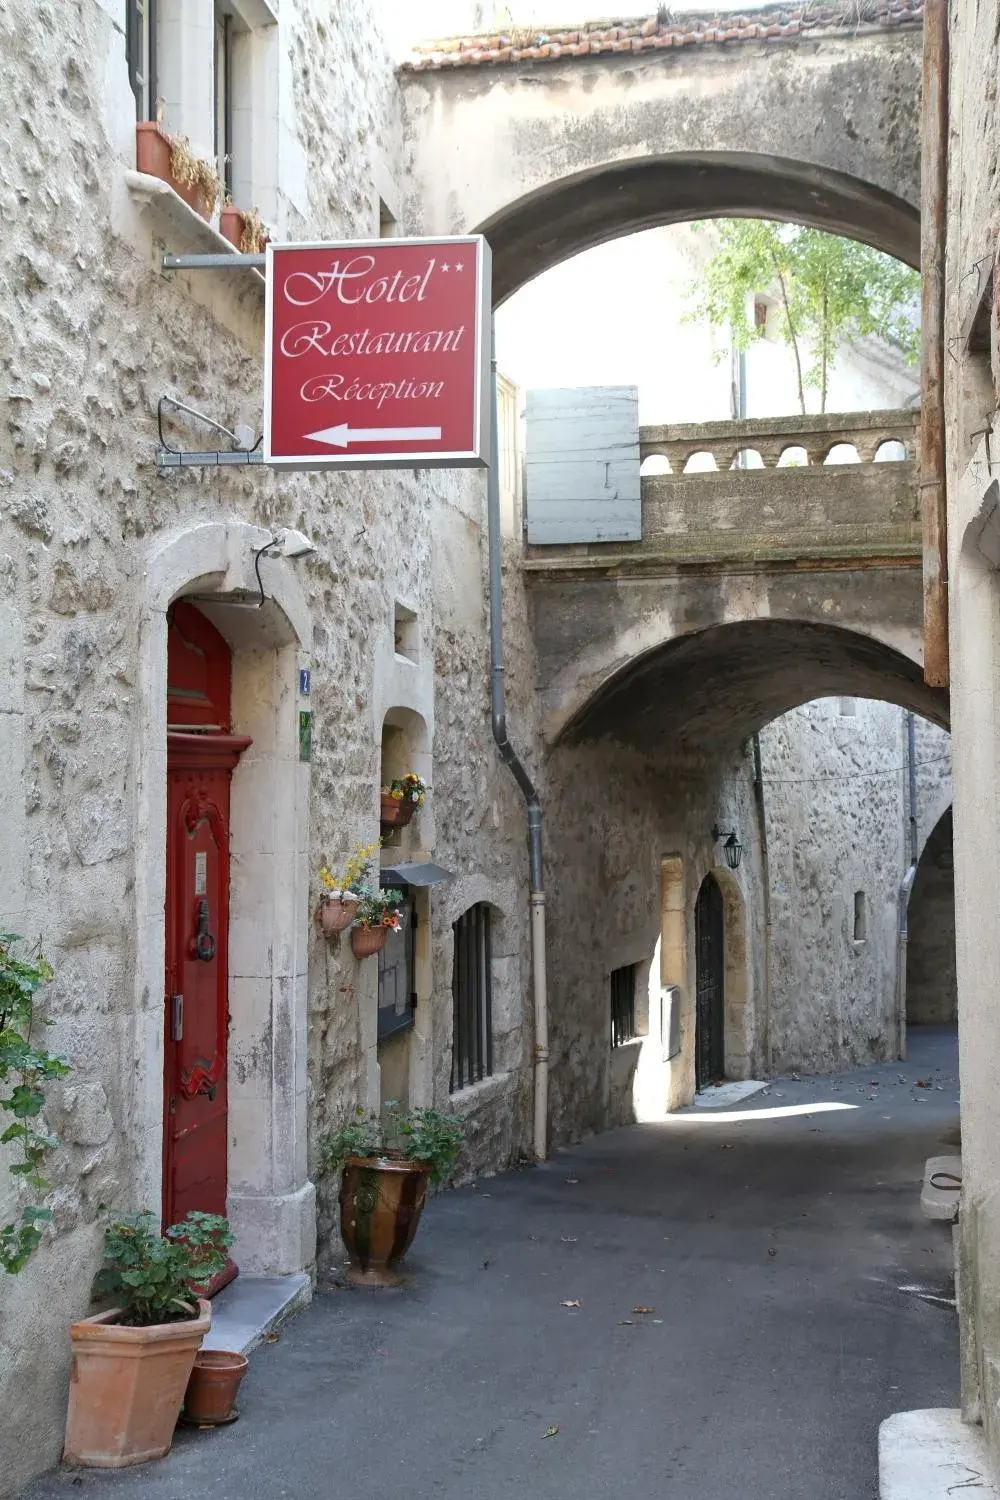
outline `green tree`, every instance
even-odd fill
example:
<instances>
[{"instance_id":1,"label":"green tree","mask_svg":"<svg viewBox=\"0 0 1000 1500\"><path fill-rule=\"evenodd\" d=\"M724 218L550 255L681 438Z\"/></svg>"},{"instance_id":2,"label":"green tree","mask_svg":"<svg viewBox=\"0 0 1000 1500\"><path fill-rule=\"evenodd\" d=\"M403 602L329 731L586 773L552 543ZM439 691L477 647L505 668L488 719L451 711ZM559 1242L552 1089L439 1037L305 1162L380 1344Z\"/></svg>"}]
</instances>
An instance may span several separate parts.
<instances>
[{"instance_id":1,"label":"green tree","mask_svg":"<svg viewBox=\"0 0 1000 1500\"><path fill-rule=\"evenodd\" d=\"M729 330L737 349L746 349L765 332L751 321L752 298L771 292L778 296L780 335L793 351L800 408L806 414L806 390L819 390L821 412L826 410L830 368L838 349L846 340L867 335L895 344L911 364L919 358L919 330L916 311L919 288L919 275L895 259L860 243L808 227L751 219L718 219L713 225L720 244L692 289L690 319L704 318L714 326Z\"/></svg>"}]
</instances>

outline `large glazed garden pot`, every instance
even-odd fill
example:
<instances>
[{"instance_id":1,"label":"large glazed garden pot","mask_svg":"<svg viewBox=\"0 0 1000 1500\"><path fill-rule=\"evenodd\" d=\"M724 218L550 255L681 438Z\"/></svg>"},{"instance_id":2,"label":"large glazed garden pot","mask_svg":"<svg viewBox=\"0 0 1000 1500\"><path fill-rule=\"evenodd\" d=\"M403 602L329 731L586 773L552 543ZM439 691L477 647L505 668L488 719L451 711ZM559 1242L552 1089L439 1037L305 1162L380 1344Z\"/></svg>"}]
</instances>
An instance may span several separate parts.
<instances>
[{"instance_id":1,"label":"large glazed garden pot","mask_svg":"<svg viewBox=\"0 0 1000 1500\"><path fill-rule=\"evenodd\" d=\"M125 1467L167 1455L196 1356L211 1325L211 1306L200 1298L198 1317L141 1328L121 1324L118 1308L77 1322L70 1327L73 1356L63 1462L67 1464L105 1468Z\"/></svg>"},{"instance_id":2,"label":"large glazed garden pot","mask_svg":"<svg viewBox=\"0 0 1000 1500\"><path fill-rule=\"evenodd\" d=\"M340 1219L341 1233L351 1261L349 1277L353 1283L363 1285L395 1285L400 1282L399 1263L412 1243L427 1196L430 1169L429 1165L385 1157L374 1158L348 1157L343 1169L340 1192Z\"/></svg>"}]
</instances>

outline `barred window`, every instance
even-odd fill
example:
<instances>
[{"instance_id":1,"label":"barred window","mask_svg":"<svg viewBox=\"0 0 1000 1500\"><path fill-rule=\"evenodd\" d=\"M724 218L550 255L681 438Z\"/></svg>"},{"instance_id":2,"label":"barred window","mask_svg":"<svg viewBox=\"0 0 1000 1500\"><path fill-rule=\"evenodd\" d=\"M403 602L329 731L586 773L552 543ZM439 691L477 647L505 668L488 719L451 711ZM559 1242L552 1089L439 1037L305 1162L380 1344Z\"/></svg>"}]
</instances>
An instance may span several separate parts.
<instances>
[{"instance_id":1,"label":"barred window","mask_svg":"<svg viewBox=\"0 0 1000 1500\"><path fill-rule=\"evenodd\" d=\"M612 971L610 979L611 1045L617 1047L636 1038L636 965L632 964Z\"/></svg>"},{"instance_id":2,"label":"barred window","mask_svg":"<svg viewBox=\"0 0 1000 1500\"><path fill-rule=\"evenodd\" d=\"M481 903L470 908L454 923L453 1004L453 1043L451 1091L455 1092L493 1074L491 913L488 905Z\"/></svg>"},{"instance_id":3,"label":"barred window","mask_svg":"<svg viewBox=\"0 0 1000 1500\"><path fill-rule=\"evenodd\" d=\"M137 121L146 121L156 119L157 101L156 50L157 0L126 0L126 53L130 85L135 96Z\"/></svg>"}]
</instances>

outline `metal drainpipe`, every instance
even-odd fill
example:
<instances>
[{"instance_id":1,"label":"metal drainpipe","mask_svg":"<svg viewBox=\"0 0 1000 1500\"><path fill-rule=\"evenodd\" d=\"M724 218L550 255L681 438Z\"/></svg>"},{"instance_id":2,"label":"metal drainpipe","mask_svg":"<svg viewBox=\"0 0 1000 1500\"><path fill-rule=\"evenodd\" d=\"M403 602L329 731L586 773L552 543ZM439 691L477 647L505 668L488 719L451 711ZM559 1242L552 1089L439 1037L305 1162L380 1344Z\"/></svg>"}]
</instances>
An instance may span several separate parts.
<instances>
[{"instance_id":1,"label":"metal drainpipe","mask_svg":"<svg viewBox=\"0 0 1000 1500\"><path fill-rule=\"evenodd\" d=\"M534 1010L534 1155L539 1162L547 1158L548 1069L548 1027L545 930L545 899L542 870L542 813L538 792L507 735L502 637L502 574L496 345L493 337L491 352L491 388L492 416L490 462L487 485L490 650L491 656L491 719L493 736L501 757L510 770L526 801L529 851L530 923Z\"/></svg>"},{"instance_id":2,"label":"metal drainpipe","mask_svg":"<svg viewBox=\"0 0 1000 1500\"><path fill-rule=\"evenodd\" d=\"M908 797L907 802L907 820L910 863L900 885L898 903L897 952L897 1015L898 1055L903 1059L906 1054L906 971L908 944L908 903L917 871L918 853L917 790L915 751L915 718L912 712L906 711L906 744Z\"/></svg>"},{"instance_id":3,"label":"metal drainpipe","mask_svg":"<svg viewBox=\"0 0 1000 1500\"><path fill-rule=\"evenodd\" d=\"M767 1072L770 1076L772 1062L771 1017L772 992L771 959L772 930L771 917L769 858L766 825L766 812L761 749L759 732L755 731L753 737L754 773L754 789L758 821L762 876L765 950L764 955L764 1041Z\"/></svg>"}]
</instances>

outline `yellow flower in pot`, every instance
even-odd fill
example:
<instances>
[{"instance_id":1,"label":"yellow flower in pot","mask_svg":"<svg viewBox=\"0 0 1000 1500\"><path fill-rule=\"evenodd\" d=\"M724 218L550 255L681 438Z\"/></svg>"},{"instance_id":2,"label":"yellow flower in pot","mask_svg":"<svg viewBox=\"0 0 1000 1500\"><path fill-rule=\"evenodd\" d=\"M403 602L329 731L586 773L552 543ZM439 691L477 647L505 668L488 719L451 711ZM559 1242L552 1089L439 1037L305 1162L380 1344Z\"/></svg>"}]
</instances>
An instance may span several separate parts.
<instances>
[{"instance_id":1,"label":"yellow flower in pot","mask_svg":"<svg viewBox=\"0 0 1000 1500\"><path fill-rule=\"evenodd\" d=\"M398 929L400 925L399 913L406 899L402 890L390 889L366 889L360 899L351 930L352 950L357 958L372 956L381 950L390 931Z\"/></svg>"},{"instance_id":2,"label":"yellow flower in pot","mask_svg":"<svg viewBox=\"0 0 1000 1500\"><path fill-rule=\"evenodd\" d=\"M334 872L324 865L319 872L319 880L323 889L315 915L325 934L329 936L343 932L353 921L370 878L374 859L381 845L381 838L370 845L357 845L342 871Z\"/></svg>"}]
</instances>

